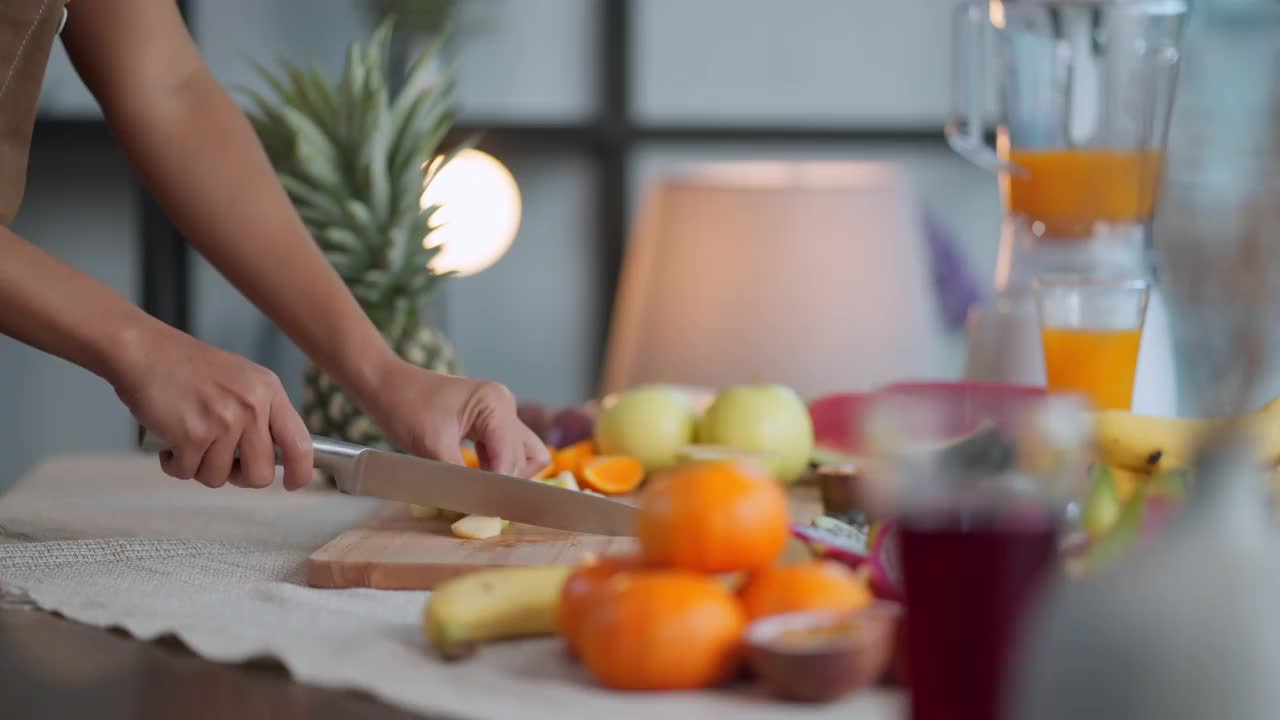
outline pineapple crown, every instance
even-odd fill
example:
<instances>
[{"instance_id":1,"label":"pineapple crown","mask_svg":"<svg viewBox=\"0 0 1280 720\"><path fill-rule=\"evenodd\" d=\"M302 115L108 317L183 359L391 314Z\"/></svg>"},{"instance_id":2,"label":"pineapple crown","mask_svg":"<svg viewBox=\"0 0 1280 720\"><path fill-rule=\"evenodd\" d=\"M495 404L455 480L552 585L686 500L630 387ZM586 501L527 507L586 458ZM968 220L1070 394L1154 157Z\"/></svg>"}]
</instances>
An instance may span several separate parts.
<instances>
[{"instance_id":1,"label":"pineapple crown","mask_svg":"<svg viewBox=\"0 0 1280 720\"><path fill-rule=\"evenodd\" d=\"M420 207L423 190L459 148L440 158L437 151L455 118L453 62L440 62L448 32L438 32L410 67L402 87L394 94L389 86L390 45L395 19L386 18L367 41L350 44L341 77L331 82L312 62L305 70L285 61L278 76L254 62L253 66L276 94L272 101L252 89L244 90L256 106L247 113L284 187L318 245L369 316L394 341L417 327L418 304L450 273L436 273L428 265L441 248L423 246L430 229L429 219L438 206Z\"/></svg>"}]
</instances>

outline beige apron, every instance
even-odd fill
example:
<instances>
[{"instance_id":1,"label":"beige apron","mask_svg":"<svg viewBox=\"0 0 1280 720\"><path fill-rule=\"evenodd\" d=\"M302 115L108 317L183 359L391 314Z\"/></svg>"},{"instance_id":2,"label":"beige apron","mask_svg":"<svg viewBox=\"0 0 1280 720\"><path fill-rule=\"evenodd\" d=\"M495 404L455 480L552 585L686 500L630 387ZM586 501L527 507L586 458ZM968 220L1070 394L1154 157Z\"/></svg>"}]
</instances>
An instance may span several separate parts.
<instances>
[{"instance_id":1,"label":"beige apron","mask_svg":"<svg viewBox=\"0 0 1280 720\"><path fill-rule=\"evenodd\" d=\"M7 225L17 212L24 192L31 139L41 89L54 41L62 25L66 0L3 0L0 4L0 225Z\"/></svg>"}]
</instances>

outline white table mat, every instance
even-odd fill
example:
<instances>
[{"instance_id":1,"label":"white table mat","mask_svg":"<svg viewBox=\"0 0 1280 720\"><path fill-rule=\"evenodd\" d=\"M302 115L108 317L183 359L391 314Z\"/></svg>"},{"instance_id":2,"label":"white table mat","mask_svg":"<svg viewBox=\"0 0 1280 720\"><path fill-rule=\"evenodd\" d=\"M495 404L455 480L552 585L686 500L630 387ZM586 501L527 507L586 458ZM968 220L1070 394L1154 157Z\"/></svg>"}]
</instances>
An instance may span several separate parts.
<instances>
[{"instance_id":1,"label":"white table mat","mask_svg":"<svg viewBox=\"0 0 1280 720\"><path fill-rule=\"evenodd\" d=\"M143 641L172 636L209 661L233 663L265 658L277 659L297 681L324 687L364 691L388 703L433 716L465 718L585 718L617 720L666 718L839 718L843 720L882 720L903 715L899 695L879 689L833 704L810 706L771 701L749 687L678 693L618 693L597 688L581 668L567 658L556 639L541 639L488 645L469 661L446 663L433 656L421 636L420 623L427 592L311 589L302 581L306 555L378 507L378 501L342 496L320 484L290 494L277 486L255 491L227 487L216 491L163 476L154 459L134 454L98 454L55 459L38 466L0 500L0 600L28 603L92 626L120 628Z\"/></svg>"}]
</instances>

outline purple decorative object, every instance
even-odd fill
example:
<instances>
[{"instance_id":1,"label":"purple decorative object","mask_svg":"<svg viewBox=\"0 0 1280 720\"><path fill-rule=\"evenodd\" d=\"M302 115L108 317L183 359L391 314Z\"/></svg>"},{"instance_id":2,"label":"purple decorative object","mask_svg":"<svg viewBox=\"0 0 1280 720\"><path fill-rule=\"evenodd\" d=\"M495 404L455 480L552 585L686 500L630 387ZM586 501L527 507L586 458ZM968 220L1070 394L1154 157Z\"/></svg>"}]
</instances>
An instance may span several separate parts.
<instances>
[{"instance_id":1,"label":"purple decorative object","mask_svg":"<svg viewBox=\"0 0 1280 720\"><path fill-rule=\"evenodd\" d=\"M944 321L949 329L959 329L964 327L970 307L982 299L976 282L957 246L955 237L931 211L925 210L923 216L928 248L932 263L932 271L937 298Z\"/></svg>"}]
</instances>

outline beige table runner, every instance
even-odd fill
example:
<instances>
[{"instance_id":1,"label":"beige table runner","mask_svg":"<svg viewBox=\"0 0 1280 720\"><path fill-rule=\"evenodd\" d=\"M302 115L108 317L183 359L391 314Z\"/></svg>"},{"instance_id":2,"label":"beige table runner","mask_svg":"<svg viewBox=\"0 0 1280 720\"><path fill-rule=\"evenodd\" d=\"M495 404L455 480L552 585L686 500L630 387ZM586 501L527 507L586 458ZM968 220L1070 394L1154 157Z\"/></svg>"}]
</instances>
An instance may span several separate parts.
<instances>
[{"instance_id":1,"label":"beige table runner","mask_svg":"<svg viewBox=\"0 0 1280 720\"><path fill-rule=\"evenodd\" d=\"M688 693L628 694L599 690L551 639L491 645L466 663L443 663L430 654L420 635L420 617L428 593L366 590L319 590L306 587L302 577L307 554L378 507L378 501L341 496L319 484L290 494L278 486L257 492L227 487L216 491L164 477L152 458L129 454L64 457L40 465L0 500L0 600L26 602L93 626L117 627L145 641L173 635L200 656L222 663L274 657L299 681L325 687L365 691L385 701L418 712L461 718L719 718L840 718L844 720L877 720L900 717L902 707L896 694L877 690L831 706L799 706L763 699L747 688Z\"/></svg>"}]
</instances>

